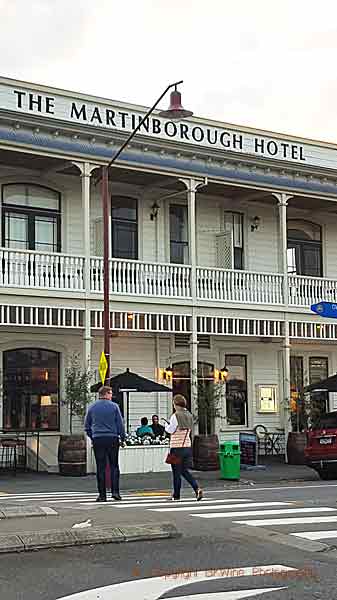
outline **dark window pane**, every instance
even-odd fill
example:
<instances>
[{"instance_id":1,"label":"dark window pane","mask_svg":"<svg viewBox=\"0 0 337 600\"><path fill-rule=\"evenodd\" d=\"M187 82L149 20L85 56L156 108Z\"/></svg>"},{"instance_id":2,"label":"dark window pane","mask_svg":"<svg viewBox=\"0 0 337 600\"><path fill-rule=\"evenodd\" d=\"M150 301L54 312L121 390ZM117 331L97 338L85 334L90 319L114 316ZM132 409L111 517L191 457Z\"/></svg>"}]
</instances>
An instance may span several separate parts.
<instances>
[{"instance_id":1,"label":"dark window pane","mask_svg":"<svg viewBox=\"0 0 337 600\"><path fill-rule=\"evenodd\" d=\"M4 243L5 247L10 248L15 248L23 250L29 248L28 235L28 217L23 214L9 213L5 213L4 217L5 219L5 236Z\"/></svg>"},{"instance_id":2,"label":"dark window pane","mask_svg":"<svg viewBox=\"0 0 337 600\"><path fill-rule=\"evenodd\" d=\"M188 242L188 236L187 213L187 207L183 205L170 205L170 237L171 241L178 242Z\"/></svg>"},{"instance_id":3,"label":"dark window pane","mask_svg":"<svg viewBox=\"0 0 337 600\"><path fill-rule=\"evenodd\" d=\"M226 385L226 415L228 425L243 425L247 424L247 381L246 356L242 355L226 355L225 359L225 363L229 373Z\"/></svg>"},{"instance_id":4,"label":"dark window pane","mask_svg":"<svg viewBox=\"0 0 337 600\"><path fill-rule=\"evenodd\" d=\"M180 264L187 264L188 262L188 244L186 243L174 242L171 241L170 248L170 261L171 263Z\"/></svg>"},{"instance_id":5,"label":"dark window pane","mask_svg":"<svg viewBox=\"0 0 337 600\"><path fill-rule=\"evenodd\" d=\"M124 197L116 197L112 196L112 219L118 219L130 221L137 221L137 200L132 198Z\"/></svg>"}]
</instances>

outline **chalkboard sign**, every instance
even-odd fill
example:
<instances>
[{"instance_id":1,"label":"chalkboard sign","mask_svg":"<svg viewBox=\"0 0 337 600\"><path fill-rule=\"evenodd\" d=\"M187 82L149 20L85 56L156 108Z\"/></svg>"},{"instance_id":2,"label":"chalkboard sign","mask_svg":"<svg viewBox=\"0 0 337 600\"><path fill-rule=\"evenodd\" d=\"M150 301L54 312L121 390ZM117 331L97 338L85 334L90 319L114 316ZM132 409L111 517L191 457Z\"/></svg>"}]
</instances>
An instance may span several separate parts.
<instances>
[{"instance_id":1,"label":"chalkboard sign","mask_svg":"<svg viewBox=\"0 0 337 600\"><path fill-rule=\"evenodd\" d=\"M257 452L257 438L256 434L252 433L240 433L239 436L240 447L241 461L240 459L241 465L245 465L252 466L257 465L257 459L258 461Z\"/></svg>"}]
</instances>

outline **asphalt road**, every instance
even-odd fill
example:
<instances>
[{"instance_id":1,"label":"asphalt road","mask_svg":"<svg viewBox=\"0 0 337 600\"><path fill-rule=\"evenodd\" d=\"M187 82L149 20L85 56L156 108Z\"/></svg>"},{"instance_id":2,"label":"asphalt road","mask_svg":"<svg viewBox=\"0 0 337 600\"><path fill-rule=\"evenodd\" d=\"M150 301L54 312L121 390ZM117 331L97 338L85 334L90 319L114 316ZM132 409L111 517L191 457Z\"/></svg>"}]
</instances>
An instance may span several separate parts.
<instances>
[{"instance_id":1,"label":"asphalt road","mask_svg":"<svg viewBox=\"0 0 337 600\"><path fill-rule=\"evenodd\" d=\"M64 515L89 515L107 523L120 519L132 523L159 520L175 522L184 535L177 540L72 548L26 554L0 556L0 597L9 600L57 600L76 593L74 600L114 600L121 597L153 600L162 597L186 598L197 594L196 600L229 600L247 597L284 599L335 598L337 555L335 551L313 551L312 543L315 538L334 547L337 542L337 487L336 483L314 482L309 484L274 486L261 486L229 491L208 490L204 502L171 503L161 499L125 499L123 508L111 505L100 509L88 506L80 513L77 502L70 501L62 504ZM297 523L267 524L268 519L290 519L297 519ZM262 525L242 525L241 521L263 521ZM159 512L158 509L184 508L180 511ZM273 565L273 575L265 575L265 570ZM292 535L304 532L310 539ZM114 586L90 593L94 588ZM247 513L243 516L232 516L233 512ZM203 581L202 574L195 571L208 571ZM204 516L226 513L214 518ZM265 514L252 515L254 510ZM295 546L298 542L303 545L301 549ZM277 511L270 516L268 510ZM297 512L284 513L284 509ZM302 523L303 518L312 520ZM283 536L280 543L279 534Z\"/></svg>"}]
</instances>

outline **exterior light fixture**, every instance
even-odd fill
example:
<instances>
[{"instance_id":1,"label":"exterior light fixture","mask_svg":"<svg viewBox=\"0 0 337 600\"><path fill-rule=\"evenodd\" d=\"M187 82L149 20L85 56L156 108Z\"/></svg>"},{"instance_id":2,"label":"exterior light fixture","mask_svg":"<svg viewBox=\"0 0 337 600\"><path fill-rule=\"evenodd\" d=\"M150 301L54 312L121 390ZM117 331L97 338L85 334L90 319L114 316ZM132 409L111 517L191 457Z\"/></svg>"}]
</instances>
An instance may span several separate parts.
<instances>
[{"instance_id":1,"label":"exterior light fixture","mask_svg":"<svg viewBox=\"0 0 337 600\"><path fill-rule=\"evenodd\" d=\"M172 120L178 120L182 119L187 118L193 115L193 112L188 110L184 109L181 103L181 93L177 90L177 86L175 86L175 89L171 92L170 97L170 104L167 110L161 111L159 112L159 116L165 118Z\"/></svg>"},{"instance_id":2,"label":"exterior light fixture","mask_svg":"<svg viewBox=\"0 0 337 600\"><path fill-rule=\"evenodd\" d=\"M229 371L227 367L225 365L219 372L220 380L223 381L227 381L229 375Z\"/></svg>"},{"instance_id":3,"label":"exterior light fixture","mask_svg":"<svg viewBox=\"0 0 337 600\"><path fill-rule=\"evenodd\" d=\"M258 229L260 224L260 217L256 216L252 219L251 230L252 232Z\"/></svg>"},{"instance_id":4,"label":"exterior light fixture","mask_svg":"<svg viewBox=\"0 0 337 600\"><path fill-rule=\"evenodd\" d=\"M150 216L151 221L153 221L158 215L158 211L160 207L159 206L156 201L155 201L151 207L151 211Z\"/></svg>"},{"instance_id":5,"label":"exterior light fixture","mask_svg":"<svg viewBox=\"0 0 337 600\"><path fill-rule=\"evenodd\" d=\"M163 377L165 381L172 381L173 375L173 370L171 366L170 366L165 369L164 368Z\"/></svg>"}]
</instances>

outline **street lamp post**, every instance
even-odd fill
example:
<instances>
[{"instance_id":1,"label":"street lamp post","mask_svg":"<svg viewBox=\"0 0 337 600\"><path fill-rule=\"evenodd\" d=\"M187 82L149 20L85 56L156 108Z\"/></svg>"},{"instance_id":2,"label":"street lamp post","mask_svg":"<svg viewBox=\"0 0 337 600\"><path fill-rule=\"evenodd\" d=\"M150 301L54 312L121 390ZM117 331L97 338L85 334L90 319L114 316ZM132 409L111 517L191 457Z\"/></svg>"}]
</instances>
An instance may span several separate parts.
<instances>
[{"instance_id":1,"label":"street lamp post","mask_svg":"<svg viewBox=\"0 0 337 600\"><path fill-rule=\"evenodd\" d=\"M155 103L141 120L112 158L107 165L102 167L101 172L95 181L96 185L101 180L101 192L103 211L103 278L104 300L103 325L104 331L104 352L107 362L107 369L105 379L106 383L110 376L110 318L109 295L109 192L108 185L109 169L115 162L148 118L156 108L159 103L170 89L174 88L170 95L170 104L167 110L159 112L159 116L173 120L180 120L192 116L193 112L184 109L181 103L181 95L177 88L184 81L178 81L167 86Z\"/></svg>"}]
</instances>

